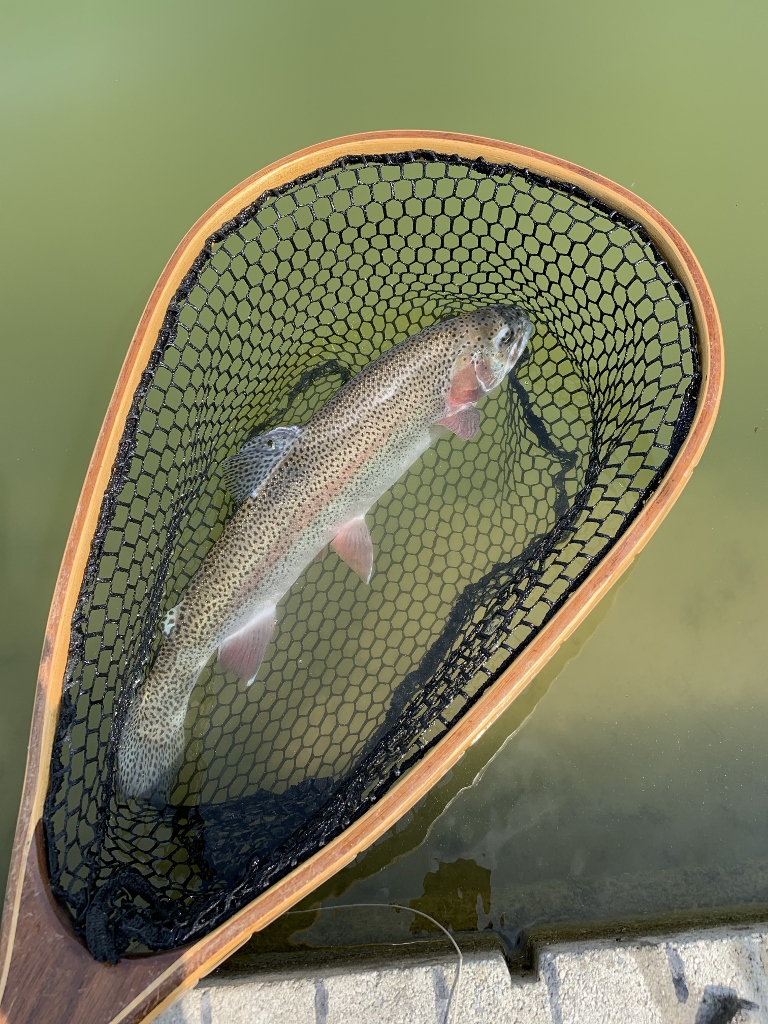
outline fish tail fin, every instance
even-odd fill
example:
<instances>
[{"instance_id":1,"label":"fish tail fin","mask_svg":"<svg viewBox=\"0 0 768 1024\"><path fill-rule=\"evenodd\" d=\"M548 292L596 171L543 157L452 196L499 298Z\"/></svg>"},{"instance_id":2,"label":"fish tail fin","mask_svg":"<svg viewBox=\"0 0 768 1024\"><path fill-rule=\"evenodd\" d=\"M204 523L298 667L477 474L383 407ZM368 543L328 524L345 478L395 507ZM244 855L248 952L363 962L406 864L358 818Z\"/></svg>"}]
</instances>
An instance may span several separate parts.
<instances>
[{"instance_id":1,"label":"fish tail fin","mask_svg":"<svg viewBox=\"0 0 768 1024\"><path fill-rule=\"evenodd\" d=\"M118 786L123 798L150 802L156 806L163 806L169 801L174 778L180 766L185 746L184 723L189 695L197 677L196 671L191 678L176 682L174 697L183 699L168 699L169 695L162 687L153 687L151 677L136 696L130 709L121 735L118 753Z\"/></svg>"}]
</instances>

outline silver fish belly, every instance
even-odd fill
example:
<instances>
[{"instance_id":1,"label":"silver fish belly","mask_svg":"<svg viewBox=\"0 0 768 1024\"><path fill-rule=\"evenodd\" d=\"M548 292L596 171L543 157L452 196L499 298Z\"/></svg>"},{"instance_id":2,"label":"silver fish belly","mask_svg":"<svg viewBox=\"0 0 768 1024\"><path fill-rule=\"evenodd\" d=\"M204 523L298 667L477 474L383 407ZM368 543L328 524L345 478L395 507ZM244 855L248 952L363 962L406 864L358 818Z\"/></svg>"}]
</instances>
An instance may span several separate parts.
<instances>
[{"instance_id":1,"label":"silver fish belly","mask_svg":"<svg viewBox=\"0 0 768 1024\"><path fill-rule=\"evenodd\" d=\"M437 324L391 348L350 380L303 426L281 427L251 441L225 463L224 476L239 508L195 575L181 601L164 619L165 639L128 712L118 752L118 782L124 797L165 802L184 749L184 724L189 698L198 676L215 652L222 667L252 683L274 632L277 605L311 561L329 545L368 583L373 568L373 551L365 515L447 427L462 439L473 437L479 426L478 401L502 382L523 353L534 328L524 312L515 306L491 306Z\"/></svg>"}]
</instances>

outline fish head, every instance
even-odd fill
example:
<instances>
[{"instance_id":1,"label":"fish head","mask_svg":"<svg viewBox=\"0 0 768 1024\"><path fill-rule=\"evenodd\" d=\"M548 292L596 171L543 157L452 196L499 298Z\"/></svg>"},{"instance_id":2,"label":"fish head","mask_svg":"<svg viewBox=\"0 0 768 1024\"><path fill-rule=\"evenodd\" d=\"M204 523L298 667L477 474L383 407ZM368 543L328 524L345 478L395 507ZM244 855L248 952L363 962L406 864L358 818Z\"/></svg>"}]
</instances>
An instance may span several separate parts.
<instances>
[{"instance_id":1,"label":"fish head","mask_svg":"<svg viewBox=\"0 0 768 1024\"><path fill-rule=\"evenodd\" d=\"M455 344L447 404L453 409L470 406L498 386L514 367L523 354L534 330L534 326L524 311L516 306L492 305L458 317L453 322L456 328L451 333Z\"/></svg>"}]
</instances>

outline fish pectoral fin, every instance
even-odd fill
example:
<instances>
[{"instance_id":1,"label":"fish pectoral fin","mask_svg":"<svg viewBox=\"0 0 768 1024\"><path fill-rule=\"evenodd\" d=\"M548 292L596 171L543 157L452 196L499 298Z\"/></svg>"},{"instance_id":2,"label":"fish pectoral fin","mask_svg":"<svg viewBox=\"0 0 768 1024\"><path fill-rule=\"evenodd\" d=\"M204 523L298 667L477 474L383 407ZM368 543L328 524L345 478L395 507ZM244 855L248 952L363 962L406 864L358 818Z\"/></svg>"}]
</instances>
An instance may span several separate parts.
<instances>
[{"instance_id":1,"label":"fish pectoral fin","mask_svg":"<svg viewBox=\"0 0 768 1024\"><path fill-rule=\"evenodd\" d=\"M343 527L331 543L333 550L358 574L365 583L369 583L371 578L373 562L373 550L371 536L363 516L352 520Z\"/></svg>"},{"instance_id":2,"label":"fish pectoral fin","mask_svg":"<svg viewBox=\"0 0 768 1024\"><path fill-rule=\"evenodd\" d=\"M268 433L256 437L244 444L240 450L224 461L222 468L223 479L235 503L239 505L259 490L272 470L280 463L303 433L299 426L277 427Z\"/></svg>"},{"instance_id":3,"label":"fish pectoral fin","mask_svg":"<svg viewBox=\"0 0 768 1024\"><path fill-rule=\"evenodd\" d=\"M454 432L458 437L468 440L474 437L479 429L480 421L480 412L474 407L467 407L451 414L439 422Z\"/></svg>"},{"instance_id":4,"label":"fish pectoral fin","mask_svg":"<svg viewBox=\"0 0 768 1024\"><path fill-rule=\"evenodd\" d=\"M274 632L276 621L276 608L272 606L251 621L239 631L223 641L218 650L218 661L224 670L233 672L250 683L254 680Z\"/></svg>"}]
</instances>

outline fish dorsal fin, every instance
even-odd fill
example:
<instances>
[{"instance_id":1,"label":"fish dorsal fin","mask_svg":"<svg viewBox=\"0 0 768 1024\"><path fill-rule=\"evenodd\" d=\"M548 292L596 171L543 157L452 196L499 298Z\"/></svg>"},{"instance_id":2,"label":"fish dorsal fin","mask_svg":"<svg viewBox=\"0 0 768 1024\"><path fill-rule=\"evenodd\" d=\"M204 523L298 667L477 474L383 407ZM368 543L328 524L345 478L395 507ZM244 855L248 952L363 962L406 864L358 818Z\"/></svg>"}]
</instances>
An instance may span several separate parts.
<instances>
[{"instance_id":1,"label":"fish dorsal fin","mask_svg":"<svg viewBox=\"0 0 768 1024\"><path fill-rule=\"evenodd\" d=\"M298 440L302 432L301 428L296 426L276 428L247 442L241 449L224 462L222 470L223 479L235 503L239 505L259 490L268 476Z\"/></svg>"}]
</instances>

